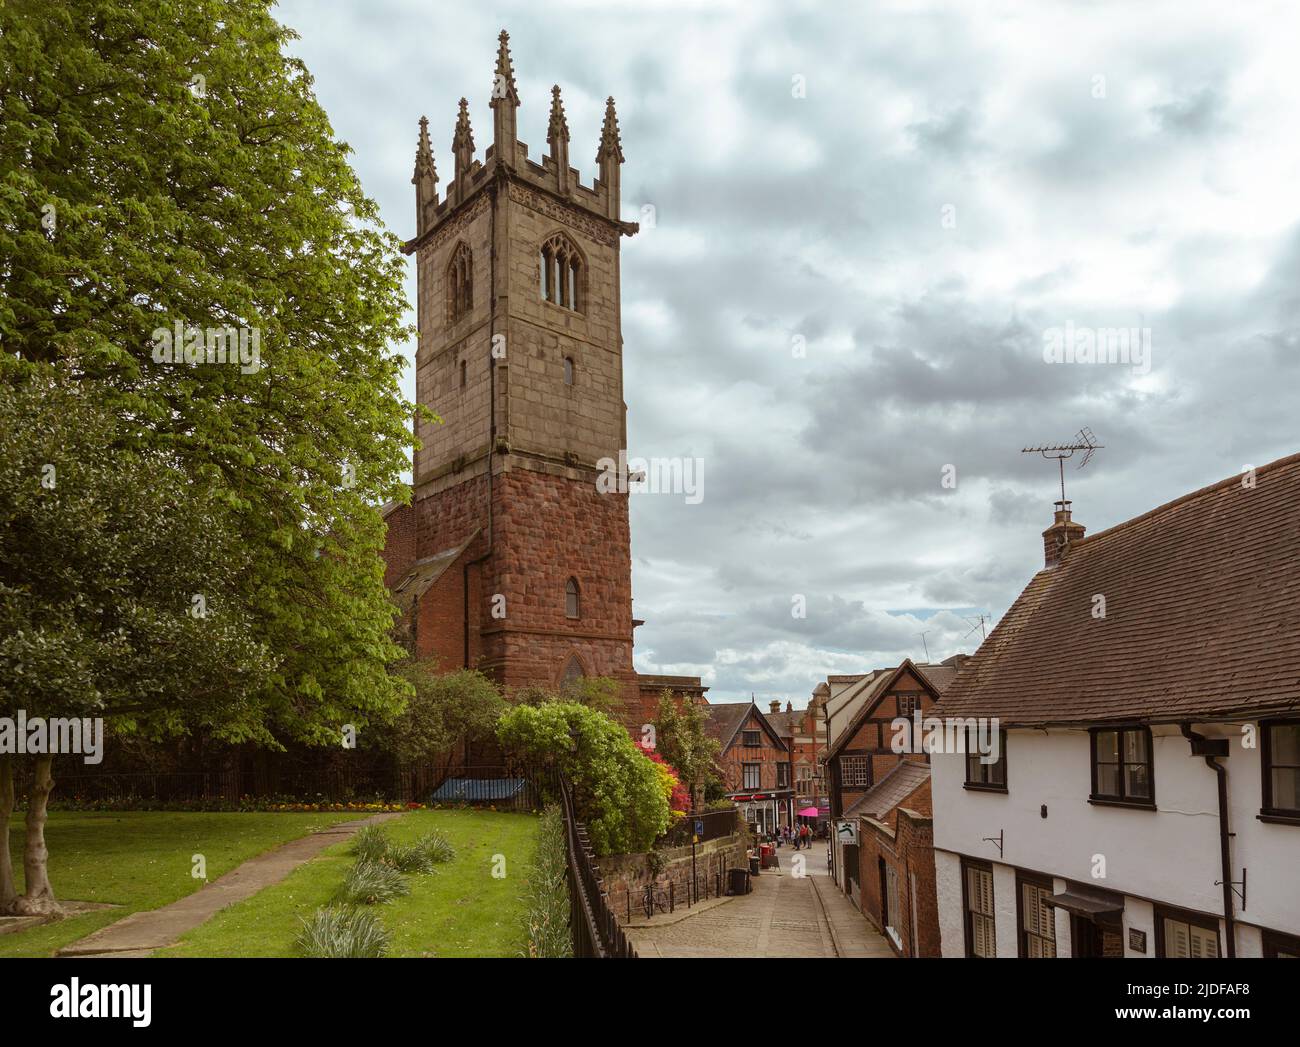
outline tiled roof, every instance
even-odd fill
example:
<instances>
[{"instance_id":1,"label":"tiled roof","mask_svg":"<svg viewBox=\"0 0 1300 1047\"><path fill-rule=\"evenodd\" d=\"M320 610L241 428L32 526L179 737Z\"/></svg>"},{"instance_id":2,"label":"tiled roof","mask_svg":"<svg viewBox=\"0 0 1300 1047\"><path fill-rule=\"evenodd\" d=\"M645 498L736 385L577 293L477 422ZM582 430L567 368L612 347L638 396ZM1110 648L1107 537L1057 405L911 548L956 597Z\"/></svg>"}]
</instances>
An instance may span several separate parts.
<instances>
[{"instance_id":1,"label":"tiled roof","mask_svg":"<svg viewBox=\"0 0 1300 1047\"><path fill-rule=\"evenodd\" d=\"M864 815L881 820L895 807L902 803L930 779L930 765L926 762L915 760L902 760L872 787L845 810L844 817L849 818Z\"/></svg>"},{"instance_id":2,"label":"tiled roof","mask_svg":"<svg viewBox=\"0 0 1300 1047\"><path fill-rule=\"evenodd\" d=\"M425 593L468 546L478 534L477 528L464 543L418 561L411 568L393 588L392 597L404 614L409 613L417 600Z\"/></svg>"},{"instance_id":3,"label":"tiled roof","mask_svg":"<svg viewBox=\"0 0 1300 1047\"><path fill-rule=\"evenodd\" d=\"M1110 529L1070 543L1059 565L1037 573L942 699L937 712L947 716L995 716L1008 724L1090 723L1128 720L1169 721L1300 708L1300 454L1257 468L1253 489L1236 475ZM1093 617L1096 596L1105 598L1105 617Z\"/></svg>"},{"instance_id":4,"label":"tiled roof","mask_svg":"<svg viewBox=\"0 0 1300 1047\"><path fill-rule=\"evenodd\" d=\"M700 707L706 715L705 732L725 747L730 741L753 706L750 701L740 703L714 703Z\"/></svg>"}]
</instances>

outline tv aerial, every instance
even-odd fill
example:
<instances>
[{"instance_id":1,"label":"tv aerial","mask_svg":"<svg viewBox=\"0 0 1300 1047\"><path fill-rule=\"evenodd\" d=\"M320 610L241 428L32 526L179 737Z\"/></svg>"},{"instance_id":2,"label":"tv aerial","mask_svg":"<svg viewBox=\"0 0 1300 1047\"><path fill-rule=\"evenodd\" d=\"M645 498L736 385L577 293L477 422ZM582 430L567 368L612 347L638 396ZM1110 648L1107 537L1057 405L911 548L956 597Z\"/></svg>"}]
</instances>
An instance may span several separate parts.
<instances>
[{"instance_id":1,"label":"tv aerial","mask_svg":"<svg viewBox=\"0 0 1300 1047\"><path fill-rule=\"evenodd\" d=\"M1060 478L1061 498L1057 504L1063 509L1069 505L1065 497L1064 468L1064 461L1072 457L1079 452L1083 452L1078 468L1086 466L1095 451L1105 446L1096 442L1096 437L1086 425L1076 435L1073 443L1028 447L1022 448L1022 453L1038 453L1048 460L1057 460Z\"/></svg>"}]
</instances>

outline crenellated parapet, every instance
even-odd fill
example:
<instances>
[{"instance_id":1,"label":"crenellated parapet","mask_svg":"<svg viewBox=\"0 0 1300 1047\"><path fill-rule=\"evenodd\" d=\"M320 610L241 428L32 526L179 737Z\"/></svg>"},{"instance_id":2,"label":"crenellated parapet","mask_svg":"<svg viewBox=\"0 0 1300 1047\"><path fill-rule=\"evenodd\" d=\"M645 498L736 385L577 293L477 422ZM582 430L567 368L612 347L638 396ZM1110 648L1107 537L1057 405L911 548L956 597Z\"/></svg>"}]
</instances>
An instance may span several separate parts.
<instances>
[{"instance_id":1,"label":"crenellated parapet","mask_svg":"<svg viewBox=\"0 0 1300 1047\"><path fill-rule=\"evenodd\" d=\"M404 245L407 253L413 252L500 180L511 182L511 196L545 200L547 209L600 231L599 239L613 239L637 232L638 225L620 220L620 170L624 160L613 97L608 97L596 155L599 173L591 186L583 185L578 172L569 162L570 134L558 84L553 87L547 133L547 151L537 162L530 158L528 144L518 141L516 112L520 102L506 31L501 31L490 100L493 117L493 140L480 162L476 157L467 99L461 98L452 144L455 171L440 199L426 119L421 118L415 175L417 221L415 236Z\"/></svg>"}]
</instances>

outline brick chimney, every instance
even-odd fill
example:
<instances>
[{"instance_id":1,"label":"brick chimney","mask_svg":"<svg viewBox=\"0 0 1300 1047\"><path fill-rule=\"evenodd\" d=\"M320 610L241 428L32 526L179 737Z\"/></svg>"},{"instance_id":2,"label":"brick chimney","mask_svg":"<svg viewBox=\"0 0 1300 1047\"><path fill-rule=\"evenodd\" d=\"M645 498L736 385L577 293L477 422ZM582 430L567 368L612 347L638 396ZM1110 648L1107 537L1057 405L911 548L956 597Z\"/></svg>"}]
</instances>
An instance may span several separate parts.
<instances>
[{"instance_id":1,"label":"brick chimney","mask_svg":"<svg viewBox=\"0 0 1300 1047\"><path fill-rule=\"evenodd\" d=\"M793 711L792 706L792 702L787 700L785 712L790 713Z\"/></svg>"},{"instance_id":2,"label":"brick chimney","mask_svg":"<svg viewBox=\"0 0 1300 1047\"><path fill-rule=\"evenodd\" d=\"M781 704L779 700L772 700L770 703L770 713L775 714L780 712L780 706Z\"/></svg>"},{"instance_id":3,"label":"brick chimney","mask_svg":"<svg viewBox=\"0 0 1300 1047\"><path fill-rule=\"evenodd\" d=\"M1049 568L1056 566L1062 559L1070 542L1081 539L1086 531L1084 526L1072 521L1070 508L1071 502L1067 500L1060 500L1055 503L1054 524L1043 532L1045 566Z\"/></svg>"}]
</instances>

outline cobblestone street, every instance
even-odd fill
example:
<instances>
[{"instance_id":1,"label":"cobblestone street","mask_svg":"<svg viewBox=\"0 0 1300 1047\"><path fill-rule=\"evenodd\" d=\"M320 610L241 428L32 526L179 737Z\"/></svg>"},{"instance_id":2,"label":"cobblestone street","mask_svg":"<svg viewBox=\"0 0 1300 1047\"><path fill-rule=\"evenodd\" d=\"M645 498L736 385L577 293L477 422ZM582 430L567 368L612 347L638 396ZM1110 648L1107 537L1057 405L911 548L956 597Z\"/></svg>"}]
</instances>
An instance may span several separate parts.
<instances>
[{"instance_id":1,"label":"cobblestone street","mask_svg":"<svg viewBox=\"0 0 1300 1047\"><path fill-rule=\"evenodd\" d=\"M779 853L783 868L765 871L753 879L753 892L683 918L665 919L663 923L629 928L628 933L641 957L894 957L891 949L827 876L824 846L818 845L796 856L805 859L803 877L792 875L794 852L784 847Z\"/></svg>"}]
</instances>

